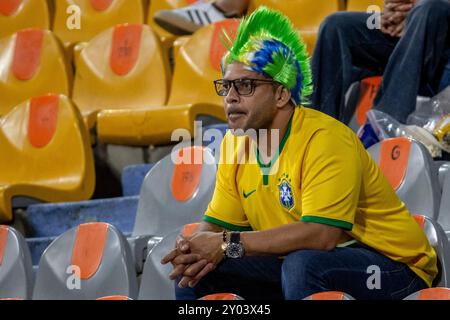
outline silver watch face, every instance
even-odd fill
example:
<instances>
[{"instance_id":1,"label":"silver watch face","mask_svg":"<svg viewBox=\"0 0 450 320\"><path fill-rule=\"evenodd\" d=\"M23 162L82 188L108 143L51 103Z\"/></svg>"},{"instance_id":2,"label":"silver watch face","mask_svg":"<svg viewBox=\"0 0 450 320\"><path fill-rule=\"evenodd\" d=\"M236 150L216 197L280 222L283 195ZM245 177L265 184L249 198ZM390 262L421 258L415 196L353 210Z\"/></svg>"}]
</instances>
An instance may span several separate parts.
<instances>
[{"instance_id":1,"label":"silver watch face","mask_svg":"<svg viewBox=\"0 0 450 320\"><path fill-rule=\"evenodd\" d=\"M227 257L230 258L242 258L244 254L244 251L242 245L239 243L229 243L227 247L226 254Z\"/></svg>"}]
</instances>

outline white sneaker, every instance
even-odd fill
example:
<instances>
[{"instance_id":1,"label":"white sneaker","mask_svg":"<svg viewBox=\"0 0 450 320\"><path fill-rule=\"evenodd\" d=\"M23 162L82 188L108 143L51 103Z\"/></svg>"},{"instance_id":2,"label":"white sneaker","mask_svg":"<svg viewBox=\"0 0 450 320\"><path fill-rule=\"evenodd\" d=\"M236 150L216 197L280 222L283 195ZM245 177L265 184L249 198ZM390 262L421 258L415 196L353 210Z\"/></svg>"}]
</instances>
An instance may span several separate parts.
<instances>
[{"instance_id":1,"label":"white sneaker","mask_svg":"<svg viewBox=\"0 0 450 320\"><path fill-rule=\"evenodd\" d=\"M220 9L213 3L206 3L202 1L199 1L192 5L182 8L170 10L161 10L155 13L154 20L158 25L170 32L177 35L188 35L193 33L201 27L229 18L238 17L234 14L231 15L227 14Z\"/></svg>"}]
</instances>

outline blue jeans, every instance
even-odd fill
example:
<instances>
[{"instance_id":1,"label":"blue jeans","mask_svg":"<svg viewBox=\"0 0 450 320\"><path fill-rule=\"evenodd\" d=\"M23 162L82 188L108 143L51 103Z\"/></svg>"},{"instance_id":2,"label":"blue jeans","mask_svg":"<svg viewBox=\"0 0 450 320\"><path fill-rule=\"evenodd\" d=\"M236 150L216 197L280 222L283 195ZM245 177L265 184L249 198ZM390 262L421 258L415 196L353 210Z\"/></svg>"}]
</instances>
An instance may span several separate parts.
<instances>
[{"instance_id":1,"label":"blue jeans","mask_svg":"<svg viewBox=\"0 0 450 320\"><path fill-rule=\"evenodd\" d=\"M312 294L327 291L341 291L351 295L356 299L402 299L410 294L427 287L426 283L408 268L405 264L394 261L367 247L357 246L358 247L337 248L333 251L303 250L294 252L282 259L270 256L245 257L241 259L228 259L222 262L215 271L203 278L195 288L180 289L176 285L180 279L175 282L177 300L194 300L213 293L235 293L247 300L300 300Z\"/></svg>"},{"instance_id":2,"label":"blue jeans","mask_svg":"<svg viewBox=\"0 0 450 320\"><path fill-rule=\"evenodd\" d=\"M312 59L312 68L315 90L312 97L313 107L345 123L349 122L355 110L346 110L344 103L345 94L351 84L366 77L382 75L383 81L374 101L374 108L389 114L401 122L405 123L409 114L415 110L417 94L434 96L437 92L444 68L448 60L450 49L449 21L450 17L450 3L446 0L421 0L408 16L404 35L400 38L391 37L376 29L370 30L367 26L367 21L370 15L364 12L339 12L327 17L321 26L315 50Z\"/></svg>"},{"instance_id":3,"label":"blue jeans","mask_svg":"<svg viewBox=\"0 0 450 320\"><path fill-rule=\"evenodd\" d=\"M442 91L449 86L450 86L450 59L449 59L447 64L445 67L443 75L441 79L439 87L439 91Z\"/></svg>"}]
</instances>

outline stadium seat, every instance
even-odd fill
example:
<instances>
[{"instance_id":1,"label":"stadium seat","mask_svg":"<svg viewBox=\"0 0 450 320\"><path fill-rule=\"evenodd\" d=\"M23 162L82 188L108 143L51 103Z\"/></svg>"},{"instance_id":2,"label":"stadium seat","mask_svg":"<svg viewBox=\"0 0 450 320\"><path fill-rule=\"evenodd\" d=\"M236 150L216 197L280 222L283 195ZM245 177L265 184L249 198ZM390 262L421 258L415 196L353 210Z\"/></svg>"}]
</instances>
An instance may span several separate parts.
<instances>
[{"instance_id":1,"label":"stadium seat","mask_svg":"<svg viewBox=\"0 0 450 320\"><path fill-rule=\"evenodd\" d=\"M323 292L314 294L307 297L302 300L355 300L353 297L343 292L331 291L329 292Z\"/></svg>"},{"instance_id":2,"label":"stadium seat","mask_svg":"<svg viewBox=\"0 0 450 320\"><path fill-rule=\"evenodd\" d=\"M13 34L20 30L30 28L35 28L50 29L50 23L49 10L47 0L0 0L0 39Z\"/></svg>"},{"instance_id":3,"label":"stadium seat","mask_svg":"<svg viewBox=\"0 0 450 320\"><path fill-rule=\"evenodd\" d=\"M177 236L181 233L185 236L190 236L198 226L200 224L196 223L179 228L165 236L148 254L144 267L139 294L139 300L175 300L174 282L169 279L169 275L172 270L172 266L170 263L165 265L161 265L161 259L174 247Z\"/></svg>"},{"instance_id":4,"label":"stadium seat","mask_svg":"<svg viewBox=\"0 0 450 320\"><path fill-rule=\"evenodd\" d=\"M18 32L12 36L4 38L0 40L0 61L2 61L1 67L0 88L0 117L4 116L13 108L27 99L34 96L44 95L48 93L63 94L69 97L70 89L71 75L62 49L57 40L51 31L40 29L27 29Z\"/></svg>"},{"instance_id":5,"label":"stadium seat","mask_svg":"<svg viewBox=\"0 0 450 320\"><path fill-rule=\"evenodd\" d=\"M439 183L441 187L441 189L443 189L445 178L446 180L446 176L450 174L450 162L446 161L435 161L436 166L437 164L439 175Z\"/></svg>"},{"instance_id":6,"label":"stadium seat","mask_svg":"<svg viewBox=\"0 0 450 320\"><path fill-rule=\"evenodd\" d=\"M169 78L168 63L163 55L157 39L150 27L142 24L125 24L113 27L103 32L90 41L81 52L79 57L76 61L76 72L73 93L73 100L81 111L90 129L94 126L97 112L106 109L136 109L143 108L153 105L164 105L167 99ZM138 126L147 124L145 119L135 119Z\"/></svg>"},{"instance_id":7,"label":"stadium seat","mask_svg":"<svg viewBox=\"0 0 450 320\"><path fill-rule=\"evenodd\" d=\"M124 296L106 296L108 297L104 297L96 299L98 301L128 301L132 300L131 298Z\"/></svg>"},{"instance_id":8,"label":"stadium seat","mask_svg":"<svg viewBox=\"0 0 450 320\"><path fill-rule=\"evenodd\" d=\"M25 300L31 298L33 283L32 267L30 253L26 243L22 235L14 229L10 227L0 225L0 299L18 299Z\"/></svg>"},{"instance_id":9,"label":"stadium seat","mask_svg":"<svg viewBox=\"0 0 450 320\"><path fill-rule=\"evenodd\" d=\"M12 217L12 208L15 197L25 197L47 202L55 202L84 200L90 198L94 190L95 180L94 161L88 135L78 111L66 96L47 95L33 98L21 104L14 109L0 121L0 165L2 169L0 173L0 221L10 221Z\"/></svg>"},{"instance_id":10,"label":"stadium seat","mask_svg":"<svg viewBox=\"0 0 450 320\"><path fill-rule=\"evenodd\" d=\"M414 215L415 220L424 231L431 245L434 249L438 257L438 266L439 272L437 276L433 282L433 287L450 287L450 245L445 233L441 226L434 220L422 215Z\"/></svg>"},{"instance_id":11,"label":"stadium seat","mask_svg":"<svg viewBox=\"0 0 450 320\"><path fill-rule=\"evenodd\" d=\"M99 199L88 201L30 205L27 209L27 225L30 231L26 240L30 249L32 257L33 265L38 265L40 258L47 247L61 234L80 224L92 222L103 222L112 224L117 228L126 236L130 236L132 231L139 200L138 196L125 197L106 199Z\"/></svg>"},{"instance_id":12,"label":"stadium seat","mask_svg":"<svg viewBox=\"0 0 450 320\"><path fill-rule=\"evenodd\" d=\"M79 42L85 42L89 41L101 32L118 24L127 23L136 23L140 24L144 22L144 9L142 0L57 0L55 3L55 15L53 29L55 33L63 42L65 47L69 47ZM75 22L79 22L79 27L78 29ZM77 5L79 10L75 9Z\"/></svg>"},{"instance_id":13,"label":"stadium seat","mask_svg":"<svg viewBox=\"0 0 450 320\"><path fill-rule=\"evenodd\" d=\"M317 39L319 27L323 20L329 15L339 10L339 4L338 0L251 0L248 11L252 12L261 5L265 5L272 8L279 10L288 16L292 21L294 25L299 31L307 46L308 52L312 54Z\"/></svg>"},{"instance_id":14,"label":"stadium seat","mask_svg":"<svg viewBox=\"0 0 450 320\"><path fill-rule=\"evenodd\" d=\"M152 237L163 237L175 229L187 224L199 221L205 212L214 192L216 171L215 160L210 150L202 147L195 147L182 149L168 156L155 165L146 177L140 192L140 199L132 236L136 239L133 246L137 264L137 270L142 270L141 262L145 260L147 250L151 250L151 245L148 245L148 240ZM191 159L196 161L191 163ZM173 163L176 158L176 164Z\"/></svg>"},{"instance_id":15,"label":"stadium seat","mask_svg":"<svg viewBox=\"0 0 450 320\"><path fill-rule=\"evenodd\" d=\"M141 189L139 205L133 232L134 236L148 235L163 236L178 227L200 220L206 210L211 199L215 187L216 165L210 150L202 147L191 147L182 149L167 156L158 163L154 167L147 175Z\"/></svg>"},{"instance_id":16,"label":"stadium seat","mask_svg":"<svg viewBox=\"0 0 450 320\"><path fill-rule=\"evenodd\" d=\"M438 219L439 224L442 226L447 235L448 239L450 239L450 172L447 172L447 173L443 182L441 201L440 205L440 209Z\"/></svg>"},{"instance_id":17,"label":"stadium seat","mask_svg":"<svg viewBox=\"0 0 450 320\"><path fill-rule=\"evenodd\" d=\"M184 7L194 3L198 0L159 0L157 1L150 1L148 16L148 20L147 22L155 32L158 36L162 44L163 49L167 52L177 38L177 37L159 26L158 24L154 22L153 18L156 12L160 10L174 9Z\"/></svg>"},{"instance_id":18,"label":"stadium seat","mask_svg":"<svg viewBox=\"0 0 450 320\"><path fill-rule=\"evenodd\" d=\"M374 5L379 6L383 11L384 5L384 0L347 0L347 11L367 11L368 7Z\"/></svg>"},{"instance_id":19,"label":"stadium seat","mask_svg":"<svg viewBox=\"0 0 450 320\"><path fill-rule=\"evenodd\" d=\"M221 40L222 30L226 29L231 37L236 33L239 20L227 20L199 29L180 49L175 59L175 69L168 106L158 105L150 106L140 110L107 110L99 113L97 129L99 139L105 143L141 146L170 144L173 132L177 129L187 129L192 137L196 131L194 121L204 116L222 121L226 119L223 107L223 99L216 95L212 81L221 77L220 65L221 59L226 50Z\"/></svg>"},{"instance_id":20,"label":"stadium seat","mask_svg":"<svg viewBox=\"0 0 450 320\"><path fill-rule=\"evenodd\" d=\"M376 161L398 195L406 205L411 213L416 214L423 214L435 220L438 218L441 193L438 181L438 175L429 152L421 143L402 137L399 138L387 139L370 147L368 151L375 161Z\"/></svg>"},{"instance_id":21,"label":"stadium seat","mask_svg":"<svg viewBox=\"0 0 450 320\"><path fill-rule=\"evenodd\" d=\"M450 300L450 289L448 288L444 288L440 287L438 288L432 288L424 289L422 290L412 294L405 298L404 300Z\"/></svg>"},{"instance_id":22,"label":"stadium seat","mask_svg":"<svg viewBox=\"0 0 450 320\"><path fill-rule=\"evenodd\" d=\"M136 264L136 271L141 272L146 255L146 251L163 236L172 230L185 224L199 220L203 214L211 198L215 183L216 166L210 150L199 147L195 147L191 154L198 159L203 159L203 164L174 164L170 155L165 158L155 165L146 176L141 188L140 197L136 196L71 203L34 205L30 206L27 211L29 228L33 231L33 238L27 239L31 249L34 264L52 238L81 223L92 221L99 221L114 224L121 232L130 237L128 238ZM189 152L183 148L183 154L188 156Z\"/></svg>"},{"instance_id":23,"label":"stadium seat","mask_svg":"<svg viewBox=\"0 0 450 320\"><path fill-rule=\"evenodd\" d=\"M359 82L353 83L346 92L345 99L345 113L342 119L344 123L348 123L348 125L354 132L358 131L360 127L366 124L367 117L366 114L373 106L373 101L381 84L382 78L381 76L367 77Z\"/></svg>"},{"instance_id":24,"label":"stadium seat","mask_svg":"<svg viewBox=\"0 0 450 320\"><path fill-rule=\"evenodd\" d=\"M220 293L218 294L214 294L208 295L199 299L199 300L210 301L231 300L229 301L244 300L243 298L235 294L229 293Z\"/></svg>"},{"instance_id":25,"label":"stadium seat","mask_svg":"<svg viewBox=\"0 0 450 320\"><path fill-rule=\"evenodd\" d=\"M38 270L33 295L33 300L94 300L101 297L118 295L132 298L136 298L138 290L137 279L131 255L131 251L125 238L114 226L104 223L92 223L81 225L66 232L56 239L45 252L41 259Z\"/></svg>"}]
</instances>

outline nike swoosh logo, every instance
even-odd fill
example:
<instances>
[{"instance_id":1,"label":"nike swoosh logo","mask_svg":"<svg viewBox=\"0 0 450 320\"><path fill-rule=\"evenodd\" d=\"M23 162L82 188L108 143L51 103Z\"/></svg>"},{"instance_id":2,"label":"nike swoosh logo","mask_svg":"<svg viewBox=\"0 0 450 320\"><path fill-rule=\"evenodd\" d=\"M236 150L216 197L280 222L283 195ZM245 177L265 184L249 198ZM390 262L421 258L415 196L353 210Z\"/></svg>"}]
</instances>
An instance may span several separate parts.
<instances>
[{"instance_id":1,"label":"nike swoosh logo","mask_svg":"<svg viewBox=\"0 0 450 320\"><path fill-rule=\"evenodd\" d=\"M254 190L248 193L245 193L245 191L243 191L243 195L245 199L249 198L252 194L256 192L256 190Z\"/></svg>"}]
</instances>

